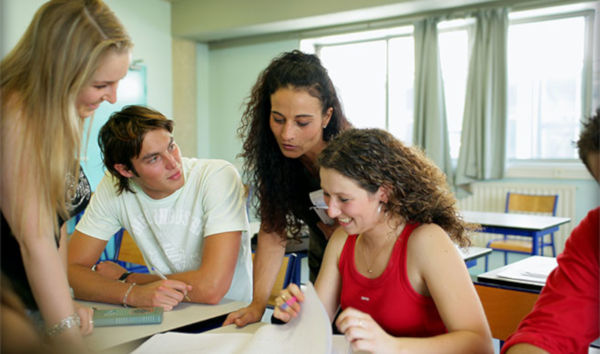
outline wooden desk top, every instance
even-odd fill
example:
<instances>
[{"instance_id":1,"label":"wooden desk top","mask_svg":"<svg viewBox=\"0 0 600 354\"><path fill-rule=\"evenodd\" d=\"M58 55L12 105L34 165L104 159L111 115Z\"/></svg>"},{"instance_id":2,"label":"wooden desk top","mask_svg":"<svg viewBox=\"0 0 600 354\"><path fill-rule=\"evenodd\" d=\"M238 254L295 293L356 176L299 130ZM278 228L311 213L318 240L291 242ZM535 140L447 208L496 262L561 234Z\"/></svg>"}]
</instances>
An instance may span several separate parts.
<instances>
[{"instance_id":1,"label":"wooden desk top","mask_svg":"<svg viewBox=\"0 0 600 354\"><path fill-rule=\"evenodd\" d=\"M162 324L146 325L116 326L94 328L93 333L85 338L88 347L95 352L107 351L114 352L130 352L132 348L128 347L126 343L136 343L139 345L141 339L145 339L157 333L164 332L217 317L237 310L247 305L246 303L239 301L233 301L225 299L221 304L215 305L185 303L181 303L172 311L164 312ZM101 303L81 301L77 301L84 305L101 309L119 308L121 306L116 305ZM120 346L123 346L124 350L114 350Z\"/></svg>"},{"instance_id":2,"label":"wooden desk top","mask_svg":"<svg viewBox=\"0 0 600 354\"><path fill-rule=\"evenodd\" d=\"M564 224L570 222L570 218L562 217L547 216L523 214L506 213L490 212L462 211L463 218L466 222L479 224L483 226L492 226L526 230L539 231Z\"/></svg>"}]
</instances>

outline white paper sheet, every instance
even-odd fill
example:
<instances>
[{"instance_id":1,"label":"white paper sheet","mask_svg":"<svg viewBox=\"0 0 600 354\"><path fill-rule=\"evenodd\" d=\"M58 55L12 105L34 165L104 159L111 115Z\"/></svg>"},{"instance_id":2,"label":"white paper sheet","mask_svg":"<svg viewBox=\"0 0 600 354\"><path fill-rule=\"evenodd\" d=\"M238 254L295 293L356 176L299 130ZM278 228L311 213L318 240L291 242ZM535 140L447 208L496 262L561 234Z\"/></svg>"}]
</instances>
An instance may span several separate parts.
<instances>
[{"instance_id":1,"label":"white paper sheet","mask_svg":"<svg viewBox=\"0 0 600 354\"><path fill-rule=\"evenodd\" d=\"M276 325L268 324L261 327L254 333L205 333L193 334L170 332L153 336L132 353L137 354L171 353L176 354L199 353L229 353L252 354L256 353L267 354L271 353L302 354L309 352L314 353L332 353L332 333L331 324L323 306L318 297L312 284L308 283L303 289L305 297L299 316L284 325ZM344 339L337 338L338 347L335 353L347 353L348 346L344 347Z\"/></svg>"},{"instance_id":2,"label":"white paper sheet","mask_svg":"<svg viewBox=\"0 0 600 354\"><path fill-rule=\"evenodd\" d=\"M548 276L557 266L556 258L539 256L532 256L512 264L504 270L497 274L498 277L513 279L536 283L542 285L544 285Z\"/></svg>"}]
</instances>

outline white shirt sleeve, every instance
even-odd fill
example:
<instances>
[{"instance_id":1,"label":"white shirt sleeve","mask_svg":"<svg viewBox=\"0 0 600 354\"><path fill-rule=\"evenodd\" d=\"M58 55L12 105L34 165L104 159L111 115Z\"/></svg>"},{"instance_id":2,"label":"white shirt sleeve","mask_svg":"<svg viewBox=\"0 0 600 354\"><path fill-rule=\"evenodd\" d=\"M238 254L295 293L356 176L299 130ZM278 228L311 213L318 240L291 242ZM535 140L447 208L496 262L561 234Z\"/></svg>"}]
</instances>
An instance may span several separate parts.
<instances>
[{"instance_id":1,"label":"white shirt sleeve","mask_svg":"<svg viewBox=\"0 0 600 354\"><path fill-rule=\"evenodd\" d=\"M122 227L118 217L118 204L115 185L113 177L107 173L104 176L96 189L88 205L82 218L76 226L77 230L86 235L107 241Z\"/></svg>"},{"instance_id":2,"label":"white shirt sleeve","mask_svg":"<svg viewBox=\"0 0 600 354\"><path fill-rule=\"evenodd\" d=\"M247 218L244 188L239 174L233 165L227 163L213 172L206 180L202 187L202 195L205 214L204 215L204 237L219 233L235 231L247 231Z\"/></svg>"}]
</instances>

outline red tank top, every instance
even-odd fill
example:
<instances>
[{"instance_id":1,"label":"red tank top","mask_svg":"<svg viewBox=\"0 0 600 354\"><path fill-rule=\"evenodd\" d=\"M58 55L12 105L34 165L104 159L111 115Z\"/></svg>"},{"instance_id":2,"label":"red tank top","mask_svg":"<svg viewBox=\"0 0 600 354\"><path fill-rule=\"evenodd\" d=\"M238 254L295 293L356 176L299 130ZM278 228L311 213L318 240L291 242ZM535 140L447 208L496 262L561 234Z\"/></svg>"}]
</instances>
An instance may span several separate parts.
<instances>
[{"instance_id":1,"label":"red tank top","mask_svg":"<svg viewBox=\"0 0 600 354\"><path fill-rule=\"evenodd\" d=\"M391 256L384 272L378 278L370 279L364 276L357 271L354 258L357 235L348 236L340 257L339 268L342 277L341 308L351 307L370 314L373 319L388 333L394 336L419 337L428 337L448 332L447 331L431 297L427 297L419 294L413 289L408 279L406 268L406 250L408 240L413 230L420 224L407 224L396 241Z\"/></svg>"}]
</instances>

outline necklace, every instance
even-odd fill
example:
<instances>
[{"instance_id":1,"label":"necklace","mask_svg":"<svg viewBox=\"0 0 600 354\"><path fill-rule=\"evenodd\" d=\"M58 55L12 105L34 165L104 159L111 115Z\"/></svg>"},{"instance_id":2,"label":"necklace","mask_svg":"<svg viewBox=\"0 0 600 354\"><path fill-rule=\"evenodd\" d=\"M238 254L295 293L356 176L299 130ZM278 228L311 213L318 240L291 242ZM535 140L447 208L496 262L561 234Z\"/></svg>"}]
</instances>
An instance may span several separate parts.
<instances>
[{"instance_id":1,"label":"necklace","mask_svg":"<svg viewBox=\"0 0 600 354\"><path fill-rule=\"evenodd\" d=\"M372 269L374 264L379 257L382 252L386 247L385 247L388 243L389 240L394 233L390 233L386 238L382 247L377 251L376 255L372 260L371 264L368 264L367 259L368 261L368 258L366 254L366 251L364 245L362 248L362 255L367 266L367 271L369 274L373 273L373 269ZM359 234L359 238L362 238L363 234Z\"/></svg>"}]
</instances>

